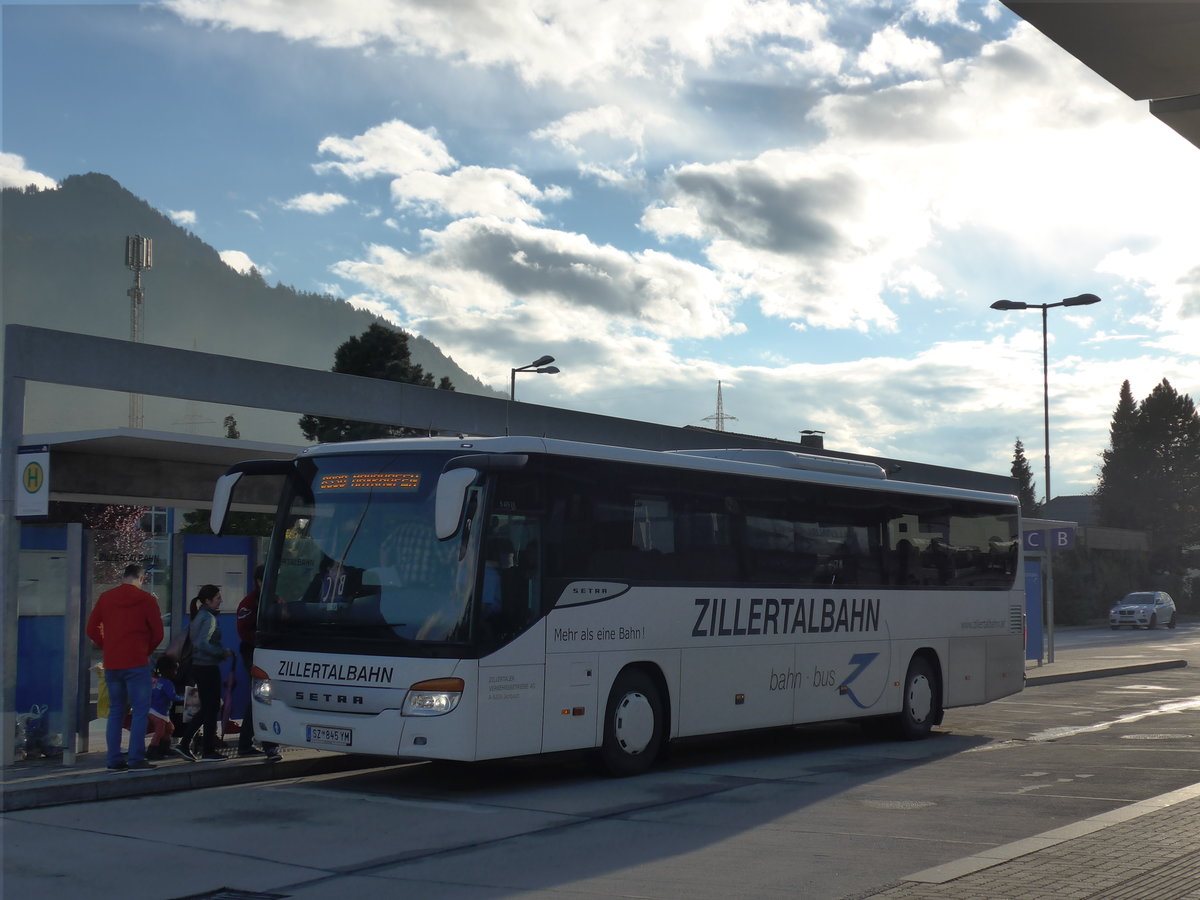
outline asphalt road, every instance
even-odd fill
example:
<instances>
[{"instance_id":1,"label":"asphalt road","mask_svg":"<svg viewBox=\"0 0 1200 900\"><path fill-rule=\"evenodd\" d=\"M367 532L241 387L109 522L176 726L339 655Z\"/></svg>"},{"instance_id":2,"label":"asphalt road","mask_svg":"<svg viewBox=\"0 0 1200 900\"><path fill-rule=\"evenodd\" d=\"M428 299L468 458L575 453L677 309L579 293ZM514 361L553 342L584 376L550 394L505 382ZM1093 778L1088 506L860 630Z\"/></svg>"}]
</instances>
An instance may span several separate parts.
<instances>
[{"instance_id":1,"label":"asphalt road","mask_svg":"<svg viewBox=\"0 0 1200 900\"><path fill-rule=\"evenodd\" d=\"M1172 657L1189 660L1189 668L1039 686L987 706L951 711L934 737L918 743L881 742L848 725L801 728L683 743L657 770L638 778L613 781L596 776L579 756L466 766L420 762L306 779L8 813L4 818L4 895L166 900L223 888L308 900L337 897L522 898L865 898L912 873L1200 782L1200 626L1185 625L1174 631L1068 630L1056 634L1056 652L1124 662Z\"/></svg>"}]
</instances>

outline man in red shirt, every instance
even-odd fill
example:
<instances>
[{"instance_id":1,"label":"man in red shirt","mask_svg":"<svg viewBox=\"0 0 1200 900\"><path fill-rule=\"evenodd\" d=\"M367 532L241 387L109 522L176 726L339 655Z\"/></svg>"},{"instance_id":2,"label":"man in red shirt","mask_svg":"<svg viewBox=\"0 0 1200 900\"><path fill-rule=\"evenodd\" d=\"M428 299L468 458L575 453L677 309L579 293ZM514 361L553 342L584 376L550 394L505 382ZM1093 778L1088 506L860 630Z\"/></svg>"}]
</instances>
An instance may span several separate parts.
<instances>
[{"instance_id":1,"label":"man in red shirt","mask_svg":"<svg viewBox=\"0 0 1200 900\"><path fill-rule=\"evenodd\" d=\"M86 632L91 641L103 650L104 673L109 697L109 709L106 732L107 768L114 772L155 768L145 758L145 740L151 693L150 655L162 640L164 632L157 598L140 587L144 580L144 568L132 563L125 568L122 584L100 595L87 621ZM130 738L127 763L122 757L121 748L124 713L127 705L131 708Z\"/></svg>"}]
</instances>

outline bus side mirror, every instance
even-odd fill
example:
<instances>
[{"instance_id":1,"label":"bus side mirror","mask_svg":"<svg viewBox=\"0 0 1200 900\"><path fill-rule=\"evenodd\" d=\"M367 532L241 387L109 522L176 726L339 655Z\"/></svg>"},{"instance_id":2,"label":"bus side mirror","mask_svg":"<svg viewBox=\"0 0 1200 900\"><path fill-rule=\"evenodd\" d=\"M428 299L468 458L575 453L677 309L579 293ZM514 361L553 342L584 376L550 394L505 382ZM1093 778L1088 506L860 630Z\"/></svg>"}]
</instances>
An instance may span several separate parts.
<instances>
[{"instance_id":1,"label":"bus side mirror","mask_svg":"<svg viewBox=\"0 0 1200 900\"><path fill-rule=\"evenodd\" d=\"M442 473L438 481L435 503L435 527L436 535L439 540L447 540L456 534L461 526L468 489L473 484L480 474L478 470L471 468L457 468Z\"/></svg>"},{"instance_id":2,"label":"bus side mirror","mask_svg":"<svg viewBox=\"0 0 1200 900\"><path fill-rule=\"evenodd\" d=\"M210 528L215 535L220 535L227 522L233 490L244 473L240 472L233 472L221 476L216 483L210 515Z\"/></svg>"}]
</instances>

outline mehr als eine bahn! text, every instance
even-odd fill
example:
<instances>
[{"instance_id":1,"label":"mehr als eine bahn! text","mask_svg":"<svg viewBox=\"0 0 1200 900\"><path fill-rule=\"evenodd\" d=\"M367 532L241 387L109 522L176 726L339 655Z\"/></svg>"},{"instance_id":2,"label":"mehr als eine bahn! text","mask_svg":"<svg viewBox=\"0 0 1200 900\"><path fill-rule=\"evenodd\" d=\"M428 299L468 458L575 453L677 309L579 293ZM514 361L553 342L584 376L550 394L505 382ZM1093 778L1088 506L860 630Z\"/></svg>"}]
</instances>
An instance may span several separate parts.
<instances>
[{"instance_id":1,"label":"mehr als eine bahn! text","mask_svg":"<svg viewBox=\"0 0 1200 900\"><path fill-rule=\"evenodd\" d=\"M261 460L235 465L218 483L212 514L219 533L240 478L281 475L282 488L260 605L253 685L253 729L274 743L383 756L477 760L571 750L591 750L614 775L644 771L668 741L689 736L852 718L888 723L904 738L924 737L950 707L982 703L1022 690L1024 667L1019 508L1015 497L888 480L879 466L795 453L757 450L647 451L511 436L473 440L438 438L384 440L313 447L291 460Z\"/></svg>"}]
</instances>

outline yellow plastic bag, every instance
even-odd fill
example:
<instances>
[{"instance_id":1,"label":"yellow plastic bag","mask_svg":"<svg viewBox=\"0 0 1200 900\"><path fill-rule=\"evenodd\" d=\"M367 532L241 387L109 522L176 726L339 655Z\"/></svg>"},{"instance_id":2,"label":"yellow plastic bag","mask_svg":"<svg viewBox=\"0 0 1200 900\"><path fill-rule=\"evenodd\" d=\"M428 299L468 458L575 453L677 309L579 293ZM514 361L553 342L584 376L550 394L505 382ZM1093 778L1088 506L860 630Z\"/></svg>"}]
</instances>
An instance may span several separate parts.
<instances>
[{"instance_id":1,"label":"yellow plastic bag","mask_svg":"<svg viewBox=\"0 0 1200 900\"><path fill-rule=\"evenodd\" d=\"M97 718L104 719L108 717L110 703L106 679L104 673L103 664L99 664L93 668L98 672L97 711Z\"/></svg>"}]
</instances>

